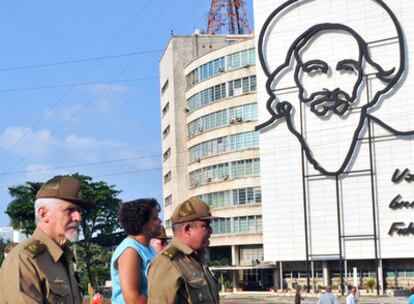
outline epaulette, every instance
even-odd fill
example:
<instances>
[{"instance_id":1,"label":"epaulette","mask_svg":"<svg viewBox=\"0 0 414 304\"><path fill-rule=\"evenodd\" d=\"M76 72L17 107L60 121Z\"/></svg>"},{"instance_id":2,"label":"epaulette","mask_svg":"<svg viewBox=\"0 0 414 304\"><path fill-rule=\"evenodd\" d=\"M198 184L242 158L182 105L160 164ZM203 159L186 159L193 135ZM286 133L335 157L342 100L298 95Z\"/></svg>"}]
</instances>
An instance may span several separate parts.
<instances>
[{"instance_id":1,"label":"epaulette","mask_svg":"<svg viewBox=\"0 0 414 304\"><path fill-rule=\"evenodd\" d=\"M176 247L170 246L170 247L163 251L162 254L163 255L164 255L170 258L173 258L179 251Z\"/></svg>"},{"instance_id":2,"label":"epaulette","mask_svg":"<svg viewBox=\"0 0 414 304\"><path fill-rule=\"evenodd\" d=\"M32 240L28 245L24 247L24 250L28 252L31 256L32 257L34 257L46 250L46 245L40 241L38 240Z\"/></svg>"}]
</instances>

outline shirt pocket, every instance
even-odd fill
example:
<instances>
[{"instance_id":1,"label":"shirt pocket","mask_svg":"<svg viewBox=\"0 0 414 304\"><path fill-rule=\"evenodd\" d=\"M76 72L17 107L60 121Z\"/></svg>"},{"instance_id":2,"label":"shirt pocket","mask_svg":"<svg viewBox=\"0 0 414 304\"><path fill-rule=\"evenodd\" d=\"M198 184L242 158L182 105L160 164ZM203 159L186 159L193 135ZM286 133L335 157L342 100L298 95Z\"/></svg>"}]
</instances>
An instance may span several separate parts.
<instances>
[{"instance_id":1,"label":"shirt pocket","mask_svg":"<svg viewBox=\"0 0 414 304\"><path fill-rule=\"evenodd\" d=\"M195 279L188 280L188 287L190 294L191 299L192 299L197 303L210 303L210 298L208 290L209 290L207 282L204 278L193 278Z\"/></svg>"},{"instance_id":2,"label":"shirt pocket","mask_svg":"<svg viewBox=\"0 0 414 304\"><path fill-rule=\"evenodd\" d=\"M50 303L57 304L63 304L67 303L66 299L71 298L70 295L71 291L69 286L61 284L52 283L50 286L50 290L51 290L49 299Z\"/></svg>"}]
</instances>

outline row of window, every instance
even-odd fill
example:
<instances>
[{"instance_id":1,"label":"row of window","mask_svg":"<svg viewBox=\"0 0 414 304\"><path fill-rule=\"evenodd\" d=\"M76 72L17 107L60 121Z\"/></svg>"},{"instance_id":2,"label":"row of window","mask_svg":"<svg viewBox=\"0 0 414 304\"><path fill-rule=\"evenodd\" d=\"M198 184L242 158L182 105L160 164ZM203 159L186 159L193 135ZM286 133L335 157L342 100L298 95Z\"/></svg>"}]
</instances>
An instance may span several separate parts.
<instances>
[{"instance_id":1,"label":"row of window","mask_svg":"<svg viewBox=\"0 0 414 304\"><path fill-rule=\"evenodd\" d=\"M223 72L239 68L249 65L255 64L255 49L254 48L245 50L238 52L222 57L215 59L196 68L186 75L186 88L189 88L198 83L215 76Z\"/></svg>"},{"instance_id":2,"label":"row of window","mask_svg":"<svg viewBox=\"0 0 414 304\"><path fill-rule=\"evenodd\" d=\"M165 197L164 202L164 206L168 206L168 205L172 204L172 195L167 195L169 196Z\"/></svg>"},{"instance_id":3,"label":"row of window","mask_svg":"<svg viewBox=\"0 0 414 304\"><path fill-rule=\"evenodd\" d=\"M262 230L262 215L252 215L250 216L245 216L226 218L213 219L211 222L211 225L213 229L213 233L216 234L238 233L261 232Z\"/></svg>"},{"instance_id":4,"label":"row of window","mask_svg":"<svg viewBox=\"0 0 414 304\"><path fill-rule=\"evenodd\" d=\"M215 155L226 152L241 150L249 148L255 148L259 146L259 139L258 132L250 131L217 138L198 144L194 146L189 149L190 157L190 161L198 161L203 158L210 156Z\"/></svg>"},{"instance_id":5,"label":"row of window","mask_svg":"<svg viewBox=\"0 0 414 304\"><path fill-rule=\"evenodd\" d=\"M247 205L260 204L262 200L261 191L261 187L249 187L247 188L242 188L224 191L213 192L200 195L201 196L197 196L204 201L212 208L219 208L235 206Z\"/></svg>"},{"instance_id":6,"label":"row of window","mask_svg":"<svg viewBox=\"0 0 414 304\"><path fill-rule=\"evenodd\" d=\"M206 115L194 120L188 124L188 138L191 138L205 131L221 127L227 125L239 122L245 121L256 120L258 116L257 103L251 103L253 104L248 104L223 110Z\"/></svg>"},{"instance_id":7,"label":"row of window","mask_svg":"<svg viewBox=\"0 0 414 304\"><path fill-rule=\"evenodd\" d=\"M190 182L191 186L195 186L206 183L214 181L220 181L234 178L243 177L256 176L260 175L260 158L250 159L235 161L228 163L223 163L210 166L206 167L190 172Z\"/></svg>"},{"instance_id":8,"label":"row of window","mask_svg":"<svg viewBox=\"0 0 414 304\"><path fill-rule=\"evenodd\" d=\"M195 110L203 106L223 99L229 97L237 96L252 92L256 92L257 84L256 75L246 77L219 84L201 91L193 95L187 100L188 104L188 109L190 112Z\"/></svg>"}]
</instances>

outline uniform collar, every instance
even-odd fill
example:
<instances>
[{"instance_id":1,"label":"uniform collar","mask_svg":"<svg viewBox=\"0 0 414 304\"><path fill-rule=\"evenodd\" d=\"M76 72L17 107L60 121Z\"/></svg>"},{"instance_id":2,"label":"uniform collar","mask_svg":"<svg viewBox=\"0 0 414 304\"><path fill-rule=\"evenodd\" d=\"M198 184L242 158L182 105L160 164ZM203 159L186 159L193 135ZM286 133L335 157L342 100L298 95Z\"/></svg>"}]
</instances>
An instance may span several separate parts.
<instances>
[{"instance_id":1,"label":"uniform collar","mask_svg":"<svg viewBox=\"0 0 414 304\"><path fill-rule=\"evenodd\" d=\"M178 238L174 236L172 240L171 245L176 248L183 253L187 255L190 255L195 252L192 248L187 245L182 241Z\"/></svg>"},{"instance_id":2,"label":"uniform collar","mask_svg":"<svg viewBox=\"0 0 414 304\"><path fill-rule=\"evenodd\" d=\"M60 259L62 255L64 255L68 262L69 261L73 259L73 254L67 245L62 248L57 244L42 230L38 227L34 230L33 236L34 238L40 241L46 245L48 250L54 261L55 262L56 262Z\"/></svg>"}]
</instances>

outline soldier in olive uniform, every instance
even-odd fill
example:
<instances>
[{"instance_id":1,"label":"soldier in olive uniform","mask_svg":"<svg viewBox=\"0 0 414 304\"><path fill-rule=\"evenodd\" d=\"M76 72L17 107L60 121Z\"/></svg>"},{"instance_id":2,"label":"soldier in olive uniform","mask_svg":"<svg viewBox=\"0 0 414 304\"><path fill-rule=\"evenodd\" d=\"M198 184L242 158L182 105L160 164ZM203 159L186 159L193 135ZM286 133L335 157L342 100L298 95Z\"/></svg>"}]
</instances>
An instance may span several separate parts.
<instances>
[{"instance_id":1,"label":"soldier in olive uniform","mask_svg":"<svg viewBox=\"0 0 414 304\"><path fill-rule=\"evenodd\" d=\"M165 248L151 263L148 273L149 278L148 295L148 304L185 304L189 303L196 304L215 304L219 303L219 290L217 282L203 260L202 250L209 246L209 237L213 231L210 225L210 221L212 218L208 205L199 199L193 198L178 205L171 217L173 228L174 237L170 245Z\"/></svg>"},{"instance_id":2,"label":"soldier in olive uniform","mask_svg":"<svg viewBox=\"0 0 414 304\"><path fill-rule=\"evenodd\" d=\"M69 267L73 259L73 255L67 244L67 240L73 242L77 240L79 227L81 220L81 208L91 208L92 204L80 199L80 183L77 179L66 176L56 176L44 184L36 195L35 210L36 229L31 237L21 243L13 249L4 261L0 270L0 304L41 303L68 303L75 304L82 303L79 282Z\"/></svg>"}]
</instances>

